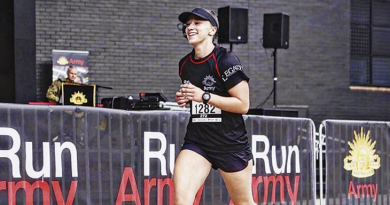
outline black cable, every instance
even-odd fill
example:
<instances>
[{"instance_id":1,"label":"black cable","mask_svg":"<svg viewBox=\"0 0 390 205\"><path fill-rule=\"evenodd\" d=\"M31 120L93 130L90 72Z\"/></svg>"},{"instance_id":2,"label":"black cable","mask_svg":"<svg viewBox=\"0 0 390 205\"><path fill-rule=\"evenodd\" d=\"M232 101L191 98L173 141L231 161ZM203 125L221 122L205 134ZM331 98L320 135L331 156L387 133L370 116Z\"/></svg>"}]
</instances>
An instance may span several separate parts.
<instances>
[{"instance_id":1,"label":"black cable","mask_svg":"<svg viewBox=\"0 0 390 205\"><path fill-rule=\"evenodd\" d=\"M255 108L257 109L262 108L262 106L266 103L273 93L274 91L274 89L272 89L272 90L266 99Z\"/></svg>"},{"instance_id":2,"label":"black cable","mask_svg":"<svg viewBox=\"0 0 390 205\"><path fill-rule=\"evenodd\" d=\"M259 104L256 108L257 109L262 108L263 106L269 99L274 92L274 88L273 87L270 93L264 101ZM265 48L264 49L266 57L266 60L268 65L268 69L271 73L273 76L273 72L270 68L269 59L268 60L268 55ZM260 39L260 40L262 44L263 38Z\"/></svg>"}]
</instances>

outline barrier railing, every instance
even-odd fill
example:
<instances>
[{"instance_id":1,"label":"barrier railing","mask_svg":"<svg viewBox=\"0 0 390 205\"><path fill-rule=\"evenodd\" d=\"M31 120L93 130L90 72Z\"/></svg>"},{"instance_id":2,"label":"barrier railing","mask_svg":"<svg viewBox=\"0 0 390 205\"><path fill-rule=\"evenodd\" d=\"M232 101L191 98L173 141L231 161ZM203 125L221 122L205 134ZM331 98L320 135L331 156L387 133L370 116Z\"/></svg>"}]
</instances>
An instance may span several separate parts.
<instances>
[{"instance_id":1,"label":"barrier railing","mask_svg":"<svg viewBox=\"0 0 390 205\"><path fill-rule=\"evenodd\" d=\"M133 112L100 108L64 106L40 106L32 105L0 104L0 201L9 204L94 204L135 204L140 205L159 204L173 204L173 177L174 161L182 143L189 117L189 113L176 111L139 111ZM315 128L311 119L254 116L249 115L244 117L255 161L252 180L253 193L255 201L260 204L293 204L310 205L315 204L316 197L315 188L315 142L314 138ZM232 203L218 171L213 170L196 197L194 204L215 205Z\"/></svg>"},{"instance_id":2,"label":"barrier railing","mask_svg":"<svg viewBox=\"0 0 390 205\"><path fill-rule=\"evenodd\" d=\"M320 139L326 139L320 143L320 151L325 144L326 146L326 174L320 174L321 178L321 194L320 198L324 200L326 204L330 205L337 204L376 204L381 205L390 204L390 177L388 173L390 162L389 146L390 122L355 121L325 120L320 127ZM322 176L326 176L326 188L325 192L326 196L324 199L322 188L324 184ZM321 171L323 166L319 165ZM322 163L321 157L319 162Z\"/></svg>"}]
</instances>

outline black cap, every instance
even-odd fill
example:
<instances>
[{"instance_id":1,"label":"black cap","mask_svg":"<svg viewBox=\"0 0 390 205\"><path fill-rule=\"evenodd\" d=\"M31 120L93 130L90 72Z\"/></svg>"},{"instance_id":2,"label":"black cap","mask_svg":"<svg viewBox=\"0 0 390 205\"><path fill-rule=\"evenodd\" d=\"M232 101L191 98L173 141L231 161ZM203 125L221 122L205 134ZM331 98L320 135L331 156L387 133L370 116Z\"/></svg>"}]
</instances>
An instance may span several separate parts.
<instances>
[{"instance_id":1,"label":"black cap","mask_svg":"<svg viewBox=\"0 0 390 205\"><path fill-rule=\"evenodd\" d=\"M213 17L209 12L202 8L196 8L190 12L184 12L180 14L178 18L181 22L185 24L187 21L190 15L194 15L206 20L210 21L212 25L218 28L219 27L218 22L218 20Z\"/></svg>"}]
</instances>

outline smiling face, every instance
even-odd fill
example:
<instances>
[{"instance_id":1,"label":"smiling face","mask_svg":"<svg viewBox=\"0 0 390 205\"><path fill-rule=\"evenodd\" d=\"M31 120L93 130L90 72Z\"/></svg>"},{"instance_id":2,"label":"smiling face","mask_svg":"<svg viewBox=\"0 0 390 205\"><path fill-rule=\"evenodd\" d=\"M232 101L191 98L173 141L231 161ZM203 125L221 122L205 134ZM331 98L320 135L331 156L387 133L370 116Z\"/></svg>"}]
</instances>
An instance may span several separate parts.
<instances>
[{"instance_id":1,"label":"smiling face","mask_svg":"<svg viewBox=\"0 0 390 205\"><path fill-rule=\"evenodd\" d=\"M210 21L202 19L194 15L191 15L186 23L186 33L188 41L191 45L196 46L205 43L212 43L213 41L213 37L215 34L217 30L210 22Z\"/></svg>"}]
</instances>

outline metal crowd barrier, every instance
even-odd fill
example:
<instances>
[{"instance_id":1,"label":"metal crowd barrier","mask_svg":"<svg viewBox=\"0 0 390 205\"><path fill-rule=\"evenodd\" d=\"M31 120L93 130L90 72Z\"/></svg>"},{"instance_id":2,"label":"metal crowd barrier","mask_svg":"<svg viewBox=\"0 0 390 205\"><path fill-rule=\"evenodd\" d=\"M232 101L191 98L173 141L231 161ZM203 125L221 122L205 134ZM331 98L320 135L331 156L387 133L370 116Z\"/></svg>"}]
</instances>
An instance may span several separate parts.
<instances>
[{"instance_id":1,"label":"metal crowd barrier","mask_svg":"<svg viewBox=\"0 0 390 205\"><path fill-rule=\"evenodd\" d=\"M172 111L128 111L98 108L67 106L51 106L4 104L0 103L0 204L42 204L46 205L59 204L117 205L128 204L147 205L151 204L164 205L173 204L173 164L182 144L189 116L188 112ZM315 138L314 140L315 128L311 119L272 117L245 115L244 117L255 161L252 180L253 193L255 201L260 204L272 204L311 205L316 203ZM219 172L213 170L196 197L194 204L213 205L232 204Z\"/></svg>"},{"instance_id":2,"label":"metal crowd barrier","mask_svg":"<svg viewBox=\"0 0 390 205\"><path fill-rule=\"evenodd\" d=\"M320 196L321 204L333 205L356 204L383 205L390 204L390 176L388 171L390 167L390 156L389 149L390 143L389 139L390 131L390 122L325 120L320 127L320 153L323 153L323 147L327 146L324 154L326 157L326 174L320 173ZM323 154L320 154L320 171L321 173L324 167L322 163ZM325 175L326 180L322 179Z\"/></svg>"}]
</instances>

